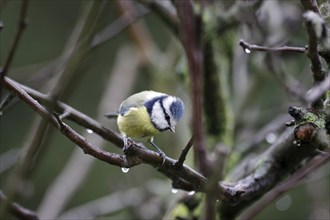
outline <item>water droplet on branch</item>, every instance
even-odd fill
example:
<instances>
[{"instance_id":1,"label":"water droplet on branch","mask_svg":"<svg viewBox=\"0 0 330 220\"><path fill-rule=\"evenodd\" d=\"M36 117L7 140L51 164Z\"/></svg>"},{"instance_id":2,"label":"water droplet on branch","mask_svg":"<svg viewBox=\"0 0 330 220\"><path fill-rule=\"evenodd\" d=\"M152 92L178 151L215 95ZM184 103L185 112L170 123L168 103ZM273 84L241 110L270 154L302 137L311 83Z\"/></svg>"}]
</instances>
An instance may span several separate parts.
<instances>
[{"instance_id":1,"label":"water droplet on branch","mask_svg":"<svg viewBox=\"0 0 330 220\"><path fill-rule=\"evenodd\" d=\"M192 191L188 192L188 195L194 195L195 193L195 191Z\"/></svg>"},{"instance_id":2,"label":"water droplet on branch","mask_svg":"<svg viewBox=\"0 0 330 220\"><path fill-rule=\"evenodd\" d=\"M93 132L94 131L90 129L86 129L86 131L87 133L92 134Z\"/></svg>"},{"instance_id":3,"label":"water droplet on branch","mask_svg":"<svg viewBox=\"0 0 330 220\"><path fill-rule=\"evenodd\" d=\"M292 200L290 195L286 194L288 195L285 195L276 202L276 208L281 211L285 211L290 208L291 204L292 204Z\"/></svg>"},{"instance_id":4,"label":"water droplet on branch","mask_svg":"<svg viewBox=\"0 0 330 220\"><path fill-rule=\"evenodd\" d=\"M174 194L176 194L178 191L178 189L172 188L171 192Z\"/></svg>"},{"instance_id":5,"label":"water droplet on branch","mask_svg":"<svg viewBox=\"0 0 330 220\"><path fill-rule=\"evenodd\" d=\"M244 48L244 52L247 54L250 54L251 52L251 50L247 48Z\"/></svg>"},{"instance_id":6,"label":"water droplet on branch","mask_svg":"<svg viewBox=\"0 0 330 220\"><path fill-rule=\"evenodd\" d=\"M123 173L127 173L129 170L129 168L122 167L121 169Z\"/></svg>"},{"instance_id":7,"label":"water droplet on branch","mask_svg":"<svg viewBox=\"0 0 330 220\"><path fill-rule=\"evenodd\" d=\"M265 138L268 143L271 144L275 143L275 142L277 139L277 135L273 133L270 133L266 135L266 138Z\"/></svg>"}]
</instances>

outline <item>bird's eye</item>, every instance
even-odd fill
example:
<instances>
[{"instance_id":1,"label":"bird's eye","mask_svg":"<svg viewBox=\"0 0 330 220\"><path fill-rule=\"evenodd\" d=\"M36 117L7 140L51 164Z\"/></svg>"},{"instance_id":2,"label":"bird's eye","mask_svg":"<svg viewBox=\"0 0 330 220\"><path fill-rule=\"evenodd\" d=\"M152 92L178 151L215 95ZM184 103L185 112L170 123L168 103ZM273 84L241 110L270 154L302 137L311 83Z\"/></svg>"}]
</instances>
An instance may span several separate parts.
<instances>
[{"instance_id":1,"label":"bird's eye","mask_svg":"<svg viewBox=\"0 0 330 220\"><path fill-rule=\"evenodd\" d=\"M167 114L165 114L165 118L168 122L170 120L170 116Z\"/></svg>"}]
</instances>

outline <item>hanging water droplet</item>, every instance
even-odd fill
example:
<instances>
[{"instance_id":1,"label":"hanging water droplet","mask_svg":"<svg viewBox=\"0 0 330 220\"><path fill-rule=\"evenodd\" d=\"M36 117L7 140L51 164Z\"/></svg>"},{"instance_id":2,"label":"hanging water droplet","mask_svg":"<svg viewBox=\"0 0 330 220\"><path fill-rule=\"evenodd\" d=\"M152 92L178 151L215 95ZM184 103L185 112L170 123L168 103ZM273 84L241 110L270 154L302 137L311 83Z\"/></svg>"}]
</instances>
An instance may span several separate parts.
<instances>
[{"instance_id":1,"label":"hanging water droplet","mask_svg":"<svg viewBox=\"0 0 330 220\"><path fill-rule=\"evenodd\" d=\"M94 131L90 129L86 129L86 131L87 133L92 134L93 132Z\"/></svg>"},{"instance_id":2,"label":"hanging water droplet","mask_svg":"<svg viewBox=\"0 0 330 220\"><path fill-rule=\"evenodd\" d=\"M178 191L178 189L172 188L171 192L174 194L176 194Z\"/></svg>"},{"instance_id":3,"label":"hanging water droplet","mask_svg":"<svg viewBox=\"0 0 330 220\"><path fill-rule=\"evenodd\" d=\"M0 111L0 116L2 116L3 112L4 111Z\"/></svg>"},{"instance_id":4,"label":"hanging water droplet","mask_svg":"<svg viewBox=\"0 0 330 220\"><path fill-rule=\"evenodd\" d=\"M276 202L276 208L281 211L285 211L290 208L291 204L292 204L292 200L290 195L286 194L288 195L285 195L280 199Z\"/></svg>"},{"instance_id":5,"label":"hanging water droplet","mask_svg":"<svg viewBox=\"0 0 330 220\"><path fill-rule=\"evenodd\" d=\"M265 138L268 143L271 144L275 143L275 142L277 139L277 135L273 133L270 133L266 135L266 138Z\"/></svg>"},{"instance_id":6,"label":"hanging water droplet","mask_svg":"<svg viewBox=\"0 0 330 220\"><path fill-rule=\"evenodd\" d=\"M293 144L299 147L300 145L301 147L301 141L297 140L295 140L294 139Z\"/></svg>"},{"instance_id":7,"label":"hanging water droplet","mask_svg":"<svg viewBox=\"0 0 330 220\"><path fill-rule=\"evenodd\" d=\"M127 173L129 170L129 168L122 167L121 169L123 173Z\"/></svg>"},{"instance_id":8,"label":"hanging water droplet","mask_svg":"<svg viewBox=\"0 0 330 220\"><path fill-rule=\"evenodd\" d=\"M192 191L188 192L188 195L194 195L195 193L195 191Z\"/></svg>"},{"instance_id":9,"label":"hanging water droplet","mask_svg":"<svg viewBox=\"0 0 330 220\"><path fill-rule=\"evenodd\" d=\"M246 54L250 54L251 52L251 50L247 48L245 48L244 51Z\"/></svg>"}]
</instances>

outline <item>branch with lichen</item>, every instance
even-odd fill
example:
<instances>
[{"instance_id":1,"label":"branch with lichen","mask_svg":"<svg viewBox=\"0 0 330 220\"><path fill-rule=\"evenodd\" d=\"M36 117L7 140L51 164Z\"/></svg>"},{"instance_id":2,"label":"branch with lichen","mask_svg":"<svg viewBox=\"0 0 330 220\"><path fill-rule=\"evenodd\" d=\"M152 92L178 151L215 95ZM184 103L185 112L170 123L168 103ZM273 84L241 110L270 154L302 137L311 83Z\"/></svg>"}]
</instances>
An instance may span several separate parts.
<instances>
[{"instance_id":1,"label":"branch with lichen","mask_svg":"<svg viewBox=\"0 0 330 220\"><path fill-rule=\"evenodd\" d=\"M328 162L330 159L330 149L328 149L326 153L317 155L305 165L296 172L286 180L279 184L266 195L261 199L257 203L257 204L249 209L240 216L240 219L245 220L252 219L260 212L268 206L272 202L279 197L289 190L295 187L302 182L302 180L310 175L317 169Z\"/></svg>"},{"instance_id":2,"label":"branch with lichen","mask_svg":"<svg viewBox=\"0 0 330 220\"><path fill-rule=\"evenodd\" d=\"M243 210L254 202L281 181L297 169L297 168L304 160L309 158L318 153L318 149L323 150L330 147L330 137L325 128L326 120L327 117L324 112L320 112L316 113L305 109L294 107L289 107L289 113L295 120L288 125L295 127L286 131L279 137L278 141L274 144L265 152L260 156L255 158L243 167L239 165L236 167L246 171L227 180L234 184L222 183L232 193L232 197L227 197L229 200L221 204L220 209L220 213L224 219L231 219L238 215Z\"/></svg>"}]
</instances>

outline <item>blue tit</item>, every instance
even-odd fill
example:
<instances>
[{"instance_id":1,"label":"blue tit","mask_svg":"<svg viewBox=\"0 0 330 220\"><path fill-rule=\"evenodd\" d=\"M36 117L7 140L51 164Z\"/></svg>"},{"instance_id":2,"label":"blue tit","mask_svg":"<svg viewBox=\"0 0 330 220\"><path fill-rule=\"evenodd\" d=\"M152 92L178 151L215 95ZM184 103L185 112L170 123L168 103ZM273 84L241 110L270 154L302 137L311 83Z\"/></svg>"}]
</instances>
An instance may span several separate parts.
<instances>
[{"instance_id":1,"label":"blue tit","mask_svg":"<svg viewBox=\"0 0 330 220\"><path fill-rule=\"evenodd\" d=\"M184 111L184 105L181 99L177 97L153 91L143 91L132 95L122 102L119 108L117 120L118 129L124 138L124 152L129 147L128 142L129 138L148 142L157 149L157 151L162 157L164 163L165 155L163 152L153 141L153 137L161 132L168 130L175 132L175 127L177 123L183 115Z\"/></svg>"}]
</instances>

